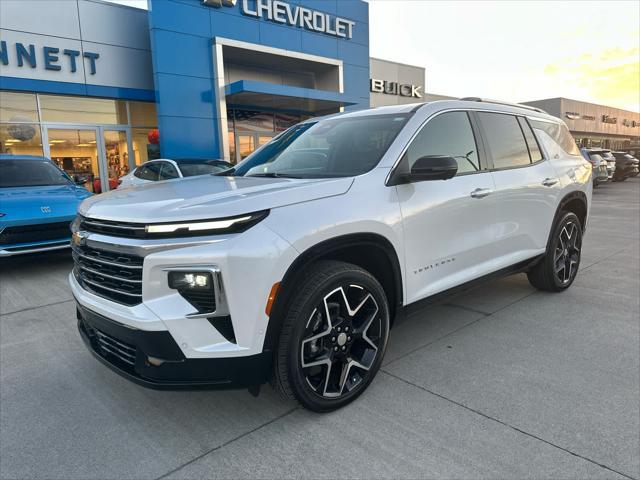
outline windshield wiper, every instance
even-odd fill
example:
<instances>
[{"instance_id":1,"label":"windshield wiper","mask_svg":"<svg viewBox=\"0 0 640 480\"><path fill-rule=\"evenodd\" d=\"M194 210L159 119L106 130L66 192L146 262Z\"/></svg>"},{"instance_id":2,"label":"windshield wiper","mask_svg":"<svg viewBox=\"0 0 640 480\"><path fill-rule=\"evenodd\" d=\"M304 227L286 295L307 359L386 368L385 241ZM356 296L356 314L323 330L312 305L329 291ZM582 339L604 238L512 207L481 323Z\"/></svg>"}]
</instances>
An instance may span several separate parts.
<instances>
[{"instance_id":1,"label":"windshield wiper","mask_svg":"<svg viewBox=\"0 0 640 480\"><path fill-rule=\"evenodd\" d=\"M255 173L257 174L246 175L246 177L253 177L274 178L287 178L300 179L303 177L286 174L271 172L267 173Z\"/></svg>"}]
</instances>

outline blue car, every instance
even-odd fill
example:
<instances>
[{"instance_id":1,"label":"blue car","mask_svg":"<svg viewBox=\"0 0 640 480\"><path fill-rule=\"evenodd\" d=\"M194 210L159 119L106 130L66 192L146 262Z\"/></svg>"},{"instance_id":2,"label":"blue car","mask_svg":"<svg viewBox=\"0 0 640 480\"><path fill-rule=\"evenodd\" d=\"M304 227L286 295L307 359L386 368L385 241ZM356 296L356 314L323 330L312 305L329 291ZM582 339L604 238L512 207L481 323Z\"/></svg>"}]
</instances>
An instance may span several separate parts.
<instances>
[{"instance_id":1,"label":"blue car","mask_svg":"<svg viewBox=\"0 0 640 480\"><path fill-rule=\"evenodd\" d=\"M70 224L75 217L79 203L92 194L86 189L76 185L69 176L51 161L44 157L20 155L6 155L0 155L0 257L60 249L70 247Z\"/></svg>"}]
</instances>

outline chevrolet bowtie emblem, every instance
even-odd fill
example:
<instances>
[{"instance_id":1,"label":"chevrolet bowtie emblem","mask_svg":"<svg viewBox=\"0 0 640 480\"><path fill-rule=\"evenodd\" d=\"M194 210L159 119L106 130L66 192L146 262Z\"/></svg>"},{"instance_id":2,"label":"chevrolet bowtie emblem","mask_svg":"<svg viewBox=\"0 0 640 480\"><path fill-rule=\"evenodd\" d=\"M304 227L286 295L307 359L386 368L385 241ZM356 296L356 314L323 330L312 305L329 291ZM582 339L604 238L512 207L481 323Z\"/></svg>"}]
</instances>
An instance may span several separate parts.
<instances>
[{"instance_id":1,"label":"chevrolet bowtie emblem","mask_svg":"<svg viewBox=\"0 0 640 480\"><path fill-rule=\"evenodd\" d=\"M72 243L75 245L79 246L83 245L86 239L86 234L80 231L77 231L72 234Z\"/></svg>"},{"instance_id":2,"label":"chevrolet bowtie emblem","mask_svg":"<svg viewBox=\"0 0 640 480\"><path fill-rule=\"evenodd\" d=\"M201 2L205 5L210 6L217 8L222 7L220 6L232 7L236 5L237 1L238 0L204 0Z\"/></svg>"}]
</instances>

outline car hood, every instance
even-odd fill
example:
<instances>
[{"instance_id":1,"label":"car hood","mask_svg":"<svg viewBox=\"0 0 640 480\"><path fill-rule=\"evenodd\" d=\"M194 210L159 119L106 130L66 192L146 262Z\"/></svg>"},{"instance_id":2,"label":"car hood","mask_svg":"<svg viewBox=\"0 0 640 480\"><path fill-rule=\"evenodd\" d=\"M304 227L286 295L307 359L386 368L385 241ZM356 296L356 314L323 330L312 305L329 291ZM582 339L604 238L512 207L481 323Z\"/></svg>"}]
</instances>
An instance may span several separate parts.
<instances>
[{"instance_id":1,"label":"car hood","mask_svg":"<svg viewBox=\"0 0 640 480\"><path fill-rule=\"evenodd\" d=\"M60 185L58 186L0 188L0 213L4 214L0 219L3 225L23 224L45 222L50 222L75 216L79 205L81 201L91 195L87 190L71 185Z\"/></svg>"},{"instance_id":2,"label":"car hood","mask_svg":"<svg viewBox=\"0 0 640 480\"><path fill-rule=\"evenodd\" d=\"M178 181L150 183L146 185L122 188L88 199L82 203L79 212L83 215L98 219L138 223L180 221L228 217L347 193L353 182L353 178L321 179L298 179L247 177L223 177L210 175L186 178Z\"/></svg>"}]
</instances>

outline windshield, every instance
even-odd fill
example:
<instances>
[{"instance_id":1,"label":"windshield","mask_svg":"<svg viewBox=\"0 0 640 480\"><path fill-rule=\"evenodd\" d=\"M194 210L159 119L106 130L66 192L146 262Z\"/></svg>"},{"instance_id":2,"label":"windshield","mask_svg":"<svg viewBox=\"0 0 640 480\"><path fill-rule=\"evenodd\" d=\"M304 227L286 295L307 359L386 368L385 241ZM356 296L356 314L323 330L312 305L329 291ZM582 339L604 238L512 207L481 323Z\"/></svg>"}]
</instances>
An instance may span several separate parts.
<instances>
[{"instance_id":1,"label":"windshield","mask_svg":"<svg viewBox=\"0 0 640 480\"><path fill-rule=\"evenodd\" d=\"M216 173L228 170L233 166L225 162L188 162L178 162L181 171L184 177L203 175Z\"/></svg>"},{"instance_id":2,"label":"windshield","mask_svg":"<svg viewBox=\"0 0 640 480\"><path fill-rule=\"evenodd\" d=\"M14 160L0 160L0 188L40 186L65 185L71 184L69 178L60 170L48 161L44 160L18 159Z\"/></svg>"},{"instance_id":3,"label":"windshield","mask_svg":"<svg viewBox=\"0 0 640 480\"><path fill-rule=\"evenodd\" d=\"M406 122L410 114L386 114L357 117L339 117L299 124L287 130L256 151L237 166L234 173L237 176L263 176L303 178L323 178L356 176L367 172L376 166Z\"/></svg>"}]
</instances>

